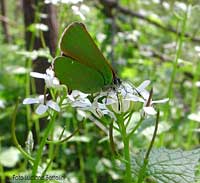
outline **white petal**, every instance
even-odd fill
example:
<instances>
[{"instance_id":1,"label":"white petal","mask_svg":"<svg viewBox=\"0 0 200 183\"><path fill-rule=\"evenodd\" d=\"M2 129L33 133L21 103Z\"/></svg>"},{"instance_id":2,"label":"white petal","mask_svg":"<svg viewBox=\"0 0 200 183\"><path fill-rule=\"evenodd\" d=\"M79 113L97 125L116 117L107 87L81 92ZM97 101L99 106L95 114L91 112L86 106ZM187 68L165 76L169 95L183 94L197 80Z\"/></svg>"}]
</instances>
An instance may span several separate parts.
<instances>
[{"instance_id":1,"label":"white petal","mask_svg":"<svg viewBox=\"0 0 200 183\"><path fill-rule=\"evenodd\" d=\"M2 147L0 154L0 161L1 165L9 168L14 168L12 167L16 166L17 162L19 162L20 158L20 153L17 148L16 148L12 146L8 148L5 148L4 151Z\"/></svg>"},{"instance_id":2,"label":"white petal","mask_svg":"<svg viewBox=\"0 0 200 183\"><path fill-rule=\"evenodd\" d=\"M132 91L133 90L133 86L129 83L125 82L127 83L123 83L123 86L121 86L127 90L131 90Z\"/></svg>"},{"instance_id":3,"label":"white petal","mask_svg":"<svg viewBox=\"0 0 200 183\"><path fill-rule=\"evenodd\" d=\"M55 102L51 100L47 102L47 106L48 106L58 112L60 112L60 109L59 105Z\"/></svg>"},{"instance_id":4,"label":"white petal","mask_svg":"<svg viewBox=\"0 0 200 183\"><path fill-rule=\"evenodd\" d=\"M67 98L62 101L62 105L66 105L70 102L69 101ZM58 104L60 101L57 100Z\"/></svg>"},{"instance_id":5,"label":"white petal","mask_svg":"<svg viewBox=\"0 0 200 183\"><path fill-rule=\"evenodd\" d=\"M53 85L59 85L60 84L59 80L55 77L53 79Z\"/></svg>"},{"instance_id":6,"label":"white petal","mask_svg":"<svg viewBox=\"0 0 200 183\"><path fill-rule=\"evenodd\" d=\"M81 118L80 122L83 118L87 118L87 113L85 111L78 109L77 112L77 117Z\"/></svg>"},{"instance_id":7,"label":"white petal","mask_svg":"<svg viewBox=\"0 0 200 183\"><path fill-rule=\"evenodd\" d=\"M101 91L97 97L99 96L100 97L106 97L104 96L108 97L109 93L108 91L104 92L106 91Z\"/></svg>"},{"instance_id":8,"label":"white petal","mask_svg":"<svg viewBox=\"0 0 200 183\"><path fill-rule=\"evenodd\" d=\"M127 96L124 100L132 101L137 102L137 101L141 102L145 102L143 98L142 100L142 98L135 95L130 94L128 95Z\"/></svg>"},{"instance_id":9,"label":"white petal","mask_svg":"<svg viewBox=\"0 0 200 183\"><path fill-rule=\"evenodd\" d=\"M5 105L3 100L0 100L0 108L5 108Z\"/></svg>"},{"instance_id":10,"label":"white petal","mask_svg":"<svg viewBox=\"0 0 200 183\"><path fill-rule=\"evenodd\" d=\"M49 88L54 87L54 83L52 82L54 82L54 78L49 76L48 75L45 79L45 83L47 88Z\"/></svg>"},{"instance_id":11,"label":"white petal","mask_svg":"<svg viewBox=\"0 0 200 183\"><path fill-rule=\"evenodd\" d=\"M154 115L157 114L156 110L152 107L144 107L143 109L145 112L146 113L150 115Z\"/></svg>"},{"instance_id":12,"label":"white petal","mask_svg":"<svg viewBox=\"0 0 200 183\"><path fill-rule=\"evenodd\" d=\"M37 107L36 112L36 113L40 115L46 112L48 108L46 105L41 104Z\"/></svg>"},{"instance_id":13,"label":"white petal","mask_svg":"<svg viewBox=\"0 0 200 183\"><path fill-rule=\"evenodd\" d=\"M101 112L105 115L107 115L114 119L116 122L117 119L114 113L108 110L104 110Z\"/></svg>"},{"instance_id":14,"label":"white petal","mask_svg":"<svg viewBox=\"0 0 200 183\"><path fill-rule=\"evenodd\" d=\"M122 110L120 107L118 102L112 104L112 108L114 112L119 114L123 111Z\"/></svg>"},{"instance_id":15,"label":"white petal","mask_svg":"<svg viewBox=\"0 0 200 183\"><path fill-rule=\"evenodd\" d=\"M48 31L48 26L44 24L40 23L36 23L34 24L36 29L43 31Z\"/></svg>"},{"instance_id":16,"label":"white petal","mask_svg":"<svg viewBox=\"0 0 200 183\"><path fill-rule=\"evenodd\" d=\"M133 87L131 84L127 83L122 83L120 88L121 90L121 92L122 96L126 96L126 95L134 92Z\"/></svg>"},{"instance_id":17,"label":"white petal","mask_svg":"<svg viewBox=\"0 0 200 183\"><path fill-rule=\"evenodd\" d=\"M200 81L198 81L194 84L198 87L200 87Z\"/></svg>"},{"instance_id":18,"label":"white petal","mask_svg":"<svg viewBox=\"0 0 200 183\"><path fill-rule=\"evenodd\" d=\"M108 99L109 97L112 98L117 98L117 92L115 90L111 90L111 91L105 93L105 95Z\"/></svg>"},{"instance_id":19,"label":"white petal","mask_svg":"<svg viewBox=\"0 0 200 183\"><path fill-rule=\"evenodd\" d=\"M76 97L81 98L85 98L89 95L87 94L86 94L77 90L73 90L71 94L74 98L78 98Z\"/></svg>"},{"instance_id":20,"label":"white petal","mask_svg":"<svg viewBox=\"0 0 200 183\"><path fill-rule=\"evenodd\" d=\"M49 69L46 69L46 72L48 76L54 77L54 72L51 68L47 68Z\"/></svg>"},{"instance_id":21,"label":"white petal","mask_svg":"<svg viewBox=\"0 0 200 183\"><path fill-rule=\"evenodd\" d=\"M102 118L104 114L103 113L99 108L98 108L91 110L92 113L99 118Z\"/></svg>"},{"instance_id":22,"label":"white petal","mask_svg":"<svg viewBox=\"0 0 200 183\"><path fill-rule=\"evenodd\" d=\"M113 118L112 114L111 113L106 107L104 104L96 103L95 105L94 102L90 108L88 108L89 111L93 113L93 114L99 118L103 117L105 114L106 114Z\"/></svg>"},{"instance_id":23,"label":"white petal","mask_svg":"<svg viewBox=\"0 0 200 183\"><path fill-rule=\"evenodd\" d=\"M44 95L39 95L38 99L39 101L39 103L43 104L44 102ZM47 95L46 94L46 96L47 96Z\"/></svg>"},{"instance_id":24,"label":"white petal","mask_svg":"<svg viewBox=\"0 0 200 183\"><path fill-rule=\"evenodd\" d=\"M123 112L127 112L129 109L130 105L130 101L123 100L122 105L122 110Z\"/></svg>"},{"instance_id":25,"label":"white petal","mask_svg":"<svg viewBox=\"0 0 200 183\"><path fill-rule=\"evenodd\" d=\"M39 103L39 99L37 98L27 98L23 100L23 104L32 104Z\"/></svg>"},{"instance_id":26,"label":"white petal","mask_svg":"<svg viewBox=\"0 0 200 183\"><path fill-rule=\"evenodd\" d=\"M116 113L127 112L129 109L130 105L130 101L126 100L122 100L122 102L120 102L120 105L118 100L117 102L112 104L112 108Z\"/></svg>"},{"instance_id":27,"label":"white petal","mask_svg":"<svg viewBox=\"0 0 200 183\"><path fill-rule=\"evenodd\" d=\"M68 99L73 102L74 101L75 101L74 97L71 95L67 95Z\"/></svg>"},{"instance_id":28,"label":"white petal","mask_svg":"<svg viewBox=\"0 0 200 183\"><path fill-rule=\"evenodd\" d=\"M107 109L106 105L101 103L97 103L98 108L100 108L102 110L107 110Z\"/></svg>"},{"instance_id":29,"label":"white petal","mask_svg":"<svg viewBox=\"0 0 200 183\"><path fill-rule=\"evenodd\" d=\"M146 80L144 81L137 87L137 91L140 92L141 92L150 84L150 80Z\"/></svg>"},{"instance_id":30,"label":"white petal","mask_svg":"<svg viewBox=\"0 0 200 183\"><path fill-rule=\"evenodd\" d=\"M66 96L73 102L74 100L74 102L79 101L79 103L82 99L83 100L87 99L88 94L83 93L77 90L73 90L71 94Z\"/></svg>"},{"instance_id":31,"label":"white petal","mask_svg":"<svg viewBox=\"0 0 200 183\"><path fill-rule=\"evenodd\" d=\"M30 72L30 76L34 77L35 78L40 78L45 79L46 75L47 74L44 74L36 72Z\"/></svg>"},{"instance_id":32,"label":"white petal","mask_svg":"<svg viewBox=\"0 0 200 183\"><path fill-rule=\"evenodd\" d=\"M116 99L112 98L105 98L103 101L104 104L107 105L113 104L118 102L118 101L117 97Z\"/></svg>"},{"instance_id":33,"label":"white petal","mask_svg":"<svg viewBox=\"0 0 200 183\"><path fill-rule=\"evenodd\" d=\"M142 97L147 100L149 99L149 95L150 95L148 91L146 90L142 90L144 91L139 92Z\"/></svg>"},{"instance_id":34,"label":"white petal","mask_svg":"<svg viewBox=\"0 0 200 183\"><path fill-rule=\"evenodd\" d=\"M200 113L194 114L196 113L191 113L188 117L188 119L195 121L200 122Z\"/></svg>"},{"instance_id":35,"label":"white petal","mask_svg":"<svg viewBox=\"0 0 200 183\"><path fill-rule=\"evenodd\" d=\"M87 108L92 106L91 101L90 103L89 99L85 98L85 99L78 100L72 103L72 107L78 107L83 108Z\"/></svg>"},{"instance_id":36,"label":"white petal","mask_svg":"<svg viewBox=\"0 0 200 183\"><path fill-rule=\"evenodd\" d=\"M152 104L155 103L164 103L170 100L168 99L170 98L165 98L165 99L153 101L151 102Z\"/></svg>"}]
</instances>

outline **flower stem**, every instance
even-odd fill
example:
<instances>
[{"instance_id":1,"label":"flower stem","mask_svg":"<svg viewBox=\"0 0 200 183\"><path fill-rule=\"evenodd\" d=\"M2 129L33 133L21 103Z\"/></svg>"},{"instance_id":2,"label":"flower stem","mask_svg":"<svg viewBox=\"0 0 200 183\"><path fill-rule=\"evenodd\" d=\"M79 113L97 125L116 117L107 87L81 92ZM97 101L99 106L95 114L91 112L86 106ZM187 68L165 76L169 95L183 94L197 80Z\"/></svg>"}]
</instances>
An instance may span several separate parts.
<instances>
[{"instance_id":1,"label":"flower stem","mask_svg":"<svg viewBox=\"0 0 200 183\"><path fill-rule=\"evenodd\" d=\"M16 105L12 116L11 131L12 138L14 143L17 148L28 161L29 159L32 164L34 162L34 158L30 157L32 156L30 155L22 148L17 139L15 131L16 125L16 118L19 102L19 98L16 103Z\"/></svg>"},{"instance_id":2,"label":"flower stem","mask_svg":"<svg viewBox=\"0 0 200 183\"><path fill-rule=\"evenodd\" d=\"M174 97L173 91L176 77L178 69L179 69L178 65L178 61L181 56L183 44L184 42L184 35L186 30L186 26L188 17L189 9L189 5L188 5L184 15L183 14L183 19L178 19L177 28L178 29L179 22L181 21L182 25L181 26L181 35L177 34L177 41L176 52L175 59L173 63L173 67L171 76L167 94L169 99L172 100ZM164 118L164 121L168 121L170 116L171 111L170 110L170 105L171 104L167 103L166 106ZM161 134L160 139L160 146L163 146L164 140L164 134Z\"/></svg>"},{"instance_id":3,"label":"flower stem","mask_svg":"<svg viewBox=\"0 0 200 183\"><path fill-rule=\"evenodd\" d=\"M130 139L127 133L126 132L126 128L124 123L123 116L120 115L118 119L119 119L118 124L118 125L120 129L121 134L124 147L123 151L124 151L125 167L125 172L124 183L132 183L131 165L131 161L129 147L129 141Z\"/></svg>"},{"instance_id":4,"label":"flower stem","mask_svg":"<svg viewBox=\"0 0 200 183\"><path fill-rule=\"evenodd\" d=\"M123 182L127 183L131 183L132 182L131 179L132 179L131 176L132 178L131 171L131 164L130 160L129 145L129 138L127 136L123 139L124 147L124 156L126 163L126 170L125 181Z\"/></svg>"},{"instance_id":5,"label":"flower stem","mask_svg":"<svg viewBox=\"0 0 200 183\"><path fill-rule=\"evenodd\" d=\"M86 179L84 170L85 168L85 164L83 155L82 151L82 147L80 142L77 142L77 151L79 160L80 172L80 180L79 178L80 182L81 183L86 183ZM76 120L73 120L73 125L74 127L78 124L76 124ZM77 123L79 123L78 120Z\"/></svg>"},{"instance_id":6,"label":"flower stem","mask_svg":"<svg viewBox=\"0 0 200 183\"><path fill-rule=\"evenodd\" d=\"M193 98L192 96L191 108L190 109L192 113L195 113L197 109L198 97L199 88L198 87L197 88L195 84L198 80L200 75L199 71L200 69L200 63L197 63L196 71L195 72L193 81L192 94ZM189 123L190 124L189 127L190 130L189 131L187 139L187 145L188 149L190 147L192 143L198 143L198 136L197 139L194 135L193 130L194 129L198 128L198 124L191 120Z\"/></svg>"},{"instance_id":7,"label":"flower stem","mask_svg":"<svg viewBox=\"0 0 200 183\"><path fill-rule=\"evenodd\" d=\"M146 154L145 157L146 160L148 160L150 153L152 149L153 145L154 144L157 133L159 120L160 115L160 111L158 110L157 114L155 127L152 139Z\"/></svg>"},{"instance_id":8,"label":"flower stem","mask_svg":"<svg viewBox=\"0 0 200 183\"><path fill-rule=\"evenodd\" d=\"M3 165L0 164L0 173L1 177L0 175L0 181L1 183L5 183L5 177Z\"/></svg>"},{"instance_id":9,"label":"flower stem","mask_svg":"<svg viewBox=\"0 0 200 183\"><path fill-rule=\"evenodd\" d=\"M52 156L51 156L49 161L46 166L46 167L42 173L42 176L43 178L51 165L55 157L57 156L59 148L59 144L50 144L53 146L54 152ZM63 130L59 138L59 140L62 139L65 129L64 127Z\"/></svg>"},{"instance_id":10,"label":"flower stem","mask_svg":"<svg viewBox=\"0 0 200 183\"><path fill-rule=\"evenodd\" d=\"M158 110L157 115L156 122L154 131L153 136L148 149L145 155L143 165L140 170L138 177L138 179L137 183L142 183L144 180L146 175L146 171L149 159L149 156L153 146L155 139L155 138L157 134L159 119L160 113Z\"/></svg>"},{"instance_id":11,"label":"flower stem","mask_svg":"<svg viewBox=\"0 0 200 183\"><path fill-rule=\"evenodd\" d=\"M34 177L36 176L40 161L42 157L42 155L43 149L46 143L48 136L52 129L53 128L56 115L55 113L54 113L46 129L45 130L44 135L40 143L39 148L37 152L33 167L32 174L33 178Z\"/></svg>"}]
</instances>

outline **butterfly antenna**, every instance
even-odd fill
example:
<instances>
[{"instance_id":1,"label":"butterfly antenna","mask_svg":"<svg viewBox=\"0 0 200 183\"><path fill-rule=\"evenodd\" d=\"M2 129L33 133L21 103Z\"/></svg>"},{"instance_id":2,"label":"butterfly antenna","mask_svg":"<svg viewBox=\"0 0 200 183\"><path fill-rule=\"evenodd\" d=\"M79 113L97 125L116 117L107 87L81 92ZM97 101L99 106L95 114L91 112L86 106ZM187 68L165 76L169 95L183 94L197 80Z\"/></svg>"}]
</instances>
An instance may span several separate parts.
<instances>
[{"instance_id":1,"label":"butterfly antenna","mask_svg":"<svg viewBox=\"0 0 200 183\"><path fill-rule=\"evenodd\" d=\"M133 88L138 95L145 100L145 99L141 94L139 90L138 92L138 90L133 84L129 82L129 83Z\"/></svg>"}]
</instances>

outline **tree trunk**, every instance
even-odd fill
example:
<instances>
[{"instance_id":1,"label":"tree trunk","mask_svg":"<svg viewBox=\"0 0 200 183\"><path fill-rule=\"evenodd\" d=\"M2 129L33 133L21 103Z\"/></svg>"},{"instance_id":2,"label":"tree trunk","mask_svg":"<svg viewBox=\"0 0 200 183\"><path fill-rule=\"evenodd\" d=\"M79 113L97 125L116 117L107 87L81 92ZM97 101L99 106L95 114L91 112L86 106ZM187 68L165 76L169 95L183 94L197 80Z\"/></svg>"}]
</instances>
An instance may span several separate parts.
<instances>
[{"instance_id":1,"label":"tree trunk","mask_svg":"<svg viewBox=\"0 0 200 183\"><path fill-rule=\"evenodd\" d=\"M48 26L48 31L46 31L42 32L44 36L44 40L46 45L50 50L50 52L54 57L56 52L58 31L56 19L56 11L55 7L51 4L44 4L44 0L23 0L24 20L25 27L25 31L26 49L30 51L34 50L38 50L42 48L42 43L40 38L35 36L33 33L28 30L28 28L31 24L36 23L40 23L44 24ZM34 72L45 73L46 69L50 66L50 64L47 59L48 58L41 57L36 58L38 59L33 60L32 65L32 66ZM35 78L35 85L36 93L39 94L44 94L44 88L45 84L43 79L39 79ZM41 129L45 128L47 122L46 118L41 118L40 121L40 127ZM46 15L46 17L44 18L40 18L40 22L36 21L35 15L37 14L38 16L38 13ZM39 7L39 12L35 12L37 7L37 10ZM35 137L35 131L33 128L33 133Z\"/></svg>"},{"instance_id":2,"label":"tree trunk","mask_svg":"<svg viewBox=\"0 0 200 183\"><path fill-rule=\"evenodd\" d=\"M2 26L3 32L5 36L5 38L4 38L6 43L9 43L11 40L8 29L8 26L7 21L2 20ZM1 11L1 15L6 18L7 17L6 14L7 16L6 8L6 4L5 0L0 0Z\"/></svg>"},{"instance_id":3,"label":"tree trunk","mask_svg":"<svg viewBox=\"0 0 200 183\"><path fill-rule=\"evenodd\" d=\"M56 12L55 7L51 4L42 4L42 6L40 9L40 13L46 14L48 16L44 18L43 19L42 17L40 22L35 22L35 19L36 11L35 7L39 7L43 1L41 0L23 0L24 18L25 27L25 31L26 49L30 51L33 50L38 50L42 47L42 43L40 38L38 37L34 37L33 33L31 32L27 29L31 24L36 23L40 23L44 24L48 26L48 31L43 32L44 38L46 44L49 48L52 55L55 56L55 53L57 45L57 32ZM50 66L50 63L48 63L47 59L42 57L40 57L33 61L33 71L41 73L45 73L46 69ZM44 81L41 79L35 79L36 89L36 93L41 94L45 93L44 92Z\"/></svg>"}]
</instances>

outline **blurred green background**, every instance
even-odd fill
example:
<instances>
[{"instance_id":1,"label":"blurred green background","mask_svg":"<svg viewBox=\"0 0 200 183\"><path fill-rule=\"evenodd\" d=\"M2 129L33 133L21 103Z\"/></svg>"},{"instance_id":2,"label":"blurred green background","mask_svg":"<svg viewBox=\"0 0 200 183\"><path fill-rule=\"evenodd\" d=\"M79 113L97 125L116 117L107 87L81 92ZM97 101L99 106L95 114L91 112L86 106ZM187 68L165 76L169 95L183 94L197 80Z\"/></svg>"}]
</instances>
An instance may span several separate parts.
<instances>
[{"instance_id":1,"label":"blurred green background","mask_svg":"<svg viewBox=\"0 0 200 183\"><path fill-rule=\"evenodd\" d=\"M187 1L163 0L84 0L16 0L1 0L0 27L0 133L0 171L1 181L8 181L13 174L26 173L31 168L15 148L11 136L11 123L15 104L19 97L22 99L27 97L29 93L33 95L43 93L43 83L37 80L35 85L29 75L30 71L44 72L54 57L60 54L58 46L59 37L66 26L74 21L83 22L104 55L112 65L122 80L131 82L137 87L143 80L151 80L151 86L154 90L153 99L171 98L169 103L160 106L161 114L159 133L156 139L155 147L163 146L169 148L181 148L187 150L199 147L200 97L200 20L200 0ZM68 177L70 183L111 182L115 183L120 182L121 172L113 166L112 155L106 133L95 124L89 117L84 123L83 127L78 136L67 143L60 146L57 150L57 155L52 166L52 174L64 175ZM32 110L32 115L28 117L34 125L27 124L26 107L21 103L18 110L16 121L16 134L20 143L24 148L29 129L35 134L35 121L39 120L41 131L45 126L45 120L41 120ZM67 131L73 131L82 116L71 108L57 120L55 129L59 131L65 125ZM150 127L134 135L131 144L132 149L137 152L141 148L146 148L151 138L152 131ZM53 153L53 149L44 151L44 154ZM37 139L34 135L35 144L34 148L37 149ZM107 127L106 118L102 124ZM120 140L116 142L120 149Z\"/></svg>"}]
</instances>

